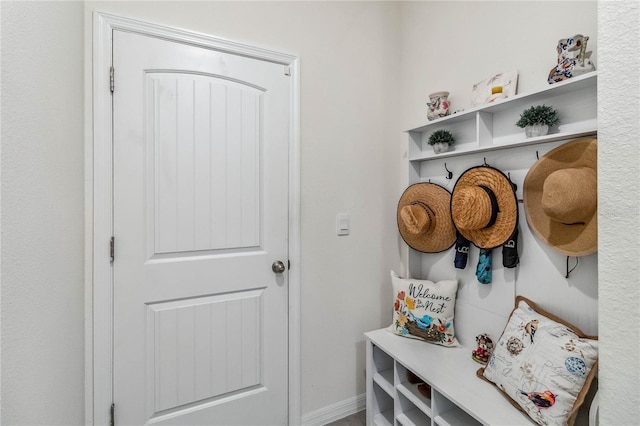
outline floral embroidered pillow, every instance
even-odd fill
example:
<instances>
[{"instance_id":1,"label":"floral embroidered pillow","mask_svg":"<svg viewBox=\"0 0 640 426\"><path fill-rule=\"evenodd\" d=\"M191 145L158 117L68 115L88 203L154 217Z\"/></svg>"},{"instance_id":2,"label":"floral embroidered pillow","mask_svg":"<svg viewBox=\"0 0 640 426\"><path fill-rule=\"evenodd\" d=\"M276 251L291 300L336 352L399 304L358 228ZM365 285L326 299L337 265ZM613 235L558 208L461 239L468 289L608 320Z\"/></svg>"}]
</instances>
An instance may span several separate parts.
<instances>
[{"instance_id":1,"label":"floral embroidered pillow","mask_svg":"<svg viewBox=\"0 0 640 426\"><path fill-rule=\"evenodd\" d=\"M394 294L394 307L393 322L388 330L402 336L418 339L445 346L458 346L454 329L454 316L456 296L458 284L457 280L446 280L435 283L429 280L403 279L399 277L392 270L391 275Z\"/></svg>"},{"instance_id":2,"label":"floral embroidered pillow","mask_svg":"<svg viewBox=\"0 0 640 426\"><path fill-rule=\"evenodd\" d=\"M516 305L487 365L478 371L478 376L493 383L508 396L513 404L527 414L540 425L572 425L597 371L598 349L597 337L585 335L577 328L545 311L526 298L519 295L516 299Z\"/></svg>"}]
</instances>

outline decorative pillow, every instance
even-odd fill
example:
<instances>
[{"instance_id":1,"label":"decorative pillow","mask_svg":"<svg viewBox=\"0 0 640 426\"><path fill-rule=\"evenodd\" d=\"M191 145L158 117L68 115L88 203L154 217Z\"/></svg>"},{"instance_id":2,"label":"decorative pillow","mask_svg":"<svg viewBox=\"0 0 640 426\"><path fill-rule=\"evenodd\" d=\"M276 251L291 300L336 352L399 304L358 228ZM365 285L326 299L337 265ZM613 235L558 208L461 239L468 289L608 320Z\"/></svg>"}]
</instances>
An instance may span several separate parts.
<instances>
[{"instance_id":1,"label":"decorative pillow","mask_svg":"<svg viewBox=\"0 0 640 426\"><path fill-rule=\"evenodd\" d=\"M578 410L584 399L597 370L598 348L597 337L584 335L579 329L547 312L522 296L517 296L516 305L486 367L478 369L478 376L493 383L508 396L513 404L527 414L540 425L573 425Z\"/></svg>"},{"instance_id":2,"label":"decorative pillow","mask_svg":"<svg viewBox=\"0 0 640 426\"><path fill-rule=\"evenodd\" d=\"M454 330L454 314L456 295L458 284L457 280L446 280L435 283L427 280L403 279L399 277L392 270L391 275L394 293L394 309L393 322L389 329L393 333L407 337L419 339L445 346L458 346Z\"/></svg>"}]
</instances>

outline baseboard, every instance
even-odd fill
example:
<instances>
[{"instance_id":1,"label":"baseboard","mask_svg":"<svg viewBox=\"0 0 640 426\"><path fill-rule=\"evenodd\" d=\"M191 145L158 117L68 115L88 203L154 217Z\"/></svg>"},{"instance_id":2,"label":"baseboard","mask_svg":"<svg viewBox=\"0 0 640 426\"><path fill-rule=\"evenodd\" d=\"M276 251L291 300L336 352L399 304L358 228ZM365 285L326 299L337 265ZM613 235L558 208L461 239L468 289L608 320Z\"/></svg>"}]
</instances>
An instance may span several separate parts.
<instances>
[{"instance_id":1,"label":"baseboard","mask_svg":"<svg viewBox=\"0 0 640 426\"><path fill-rule=\"evenodd\" d=\"M321 426L364 410L366 406L366 394L362 394L355 397L350 398L314 411L310 413L303 415L301 421L303 426Z\"/></svg>"}]
</instances>

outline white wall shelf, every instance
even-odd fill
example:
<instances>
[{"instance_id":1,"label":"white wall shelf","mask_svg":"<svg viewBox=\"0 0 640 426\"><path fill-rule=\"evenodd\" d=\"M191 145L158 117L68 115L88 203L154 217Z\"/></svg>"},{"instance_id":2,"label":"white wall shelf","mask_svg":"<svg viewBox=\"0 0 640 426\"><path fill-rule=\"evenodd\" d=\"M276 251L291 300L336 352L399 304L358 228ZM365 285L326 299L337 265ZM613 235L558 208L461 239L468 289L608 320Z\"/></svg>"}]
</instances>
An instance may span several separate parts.
<instances>
[{"instance_id":1,"label":"white wall shelf","mask_svg":"<svg viewBox=\"0 0 640 426\"><path fill-rule=\"evenodd\" d=\"M459 113L441 118L408 130L409 138L409 162L418 162L468 154L556 141L592 135L597 132L597 71L589 74L551 85L535 92L517 95L499 102L476 107ZM526 138L523 129L514 125L526 108L541 104L550 105L559 111L560 124L547 136L535 138ZM427 142L429 135L439 129L449 130L457 141L447 153L435 154Z\"/></svg>"}]
</instances>

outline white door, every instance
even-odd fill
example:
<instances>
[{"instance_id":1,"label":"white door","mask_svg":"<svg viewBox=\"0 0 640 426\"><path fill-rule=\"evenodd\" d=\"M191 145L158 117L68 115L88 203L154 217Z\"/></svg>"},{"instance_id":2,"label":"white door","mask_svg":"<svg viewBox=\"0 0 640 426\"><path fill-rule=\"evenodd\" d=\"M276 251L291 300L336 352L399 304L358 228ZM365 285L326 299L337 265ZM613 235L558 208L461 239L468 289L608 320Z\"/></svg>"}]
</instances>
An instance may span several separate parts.
<instances>
[{"instance_id":1,"label":"white door","mask_svg":"<svg viewBox=\"0 0 640 426\"><path fill-rule=\"evenodd\" d=\"M116 424L282 425L287 423L288 369L288 271L274 272L271 265L278 261L288 264L288 165L290 82L283 65L119 30L113 34L113 62L115 81L113 100L113 163L115 258L114 262L113 387Z\"/></svg>"}]
</instances>

